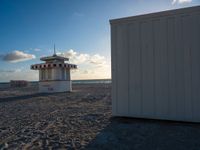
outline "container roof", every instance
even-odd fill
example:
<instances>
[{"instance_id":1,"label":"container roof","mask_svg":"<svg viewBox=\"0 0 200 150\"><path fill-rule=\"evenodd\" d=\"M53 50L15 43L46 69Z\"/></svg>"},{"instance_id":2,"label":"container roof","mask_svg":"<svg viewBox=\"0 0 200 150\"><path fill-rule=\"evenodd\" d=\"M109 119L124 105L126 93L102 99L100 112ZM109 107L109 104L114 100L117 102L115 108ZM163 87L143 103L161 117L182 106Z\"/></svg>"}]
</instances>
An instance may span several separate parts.
<instances>
[{"instance_id":1,"label":"container roof","mask_svg":"<svg viewBox=\"0 0 200 150\"><path fill-rule=\"evenodd\" d=\"M199 12L200 8L200 6L191 6L193 7L188 7L176 9L163 11L159 12L149 13L150 14L145 14L134 16L127 17L114 19L111 19L110 22L111 26L113 24L128 23L131 22L135 20L142 19L148 19L149 17L154 18L168 15L181 14L189 12L195 12L193 11Z\"/></svg>"}]
</instances>

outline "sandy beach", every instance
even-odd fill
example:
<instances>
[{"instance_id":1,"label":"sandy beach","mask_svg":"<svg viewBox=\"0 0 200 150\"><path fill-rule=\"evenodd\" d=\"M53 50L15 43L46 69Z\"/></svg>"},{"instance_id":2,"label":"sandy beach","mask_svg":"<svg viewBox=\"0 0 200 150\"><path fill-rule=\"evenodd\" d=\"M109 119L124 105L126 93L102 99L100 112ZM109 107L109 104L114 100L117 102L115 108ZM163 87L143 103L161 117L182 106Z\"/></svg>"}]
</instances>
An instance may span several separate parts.
<instances>
[{"instance_id":1,"label":"sandy beach","mask_svg":"<svg viewBox=\"0 0 200 150\"><path fill-rule=\"evenodd\" d=\"M74 90L70 93L42 94L37 94L37 87L21 88L13 88L1 89L0 96L0 134L1 148L18 149L24 148L27 149L37 149L41 148L43 149L47 148L51 149L66 148L80 148L85 146L106 126L111 115L110 109L110 85L74 85Z\"/></svg>"},{"instance_id":2,"label":"sandy beach","mask_svg":"<svg viewBox=\"0 0 200 150\"><path fill-rule=\"evenodd\" d=\"M41 94L37 94L38 86L31 86L27 88L5 88L0 89L0 149L121 149L152 150L156 149L163 150L173 149L180 150L196 149L200 148L200 125L196 123L189 123L151 120L127 118L111 118L111 84L75 84L73 87L73 92L69 93Z\"/></svg>"}]
</instances>

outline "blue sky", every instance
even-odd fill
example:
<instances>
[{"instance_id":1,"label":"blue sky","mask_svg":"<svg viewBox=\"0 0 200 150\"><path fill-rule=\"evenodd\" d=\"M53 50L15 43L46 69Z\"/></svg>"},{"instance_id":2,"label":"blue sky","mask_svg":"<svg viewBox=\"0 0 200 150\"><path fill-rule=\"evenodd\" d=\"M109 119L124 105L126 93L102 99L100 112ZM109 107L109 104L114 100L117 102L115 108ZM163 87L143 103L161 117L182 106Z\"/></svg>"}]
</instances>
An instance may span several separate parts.
<instances>
[{"instance_id":1,"label":"blue sky","mask_svg":"<svg viewBox=\"0 0 200 150\"><path fill-rule=\"evenodd\" d=\"M80 69L72 74L72 79L104 78L110 78L110 30L109 19L118 18L137 15L147 13L198 5L200 4L200 0L0 0L0 54L1 58L0 69L0 82L4 82L13 79L38 80L38 73L29 69L31 64L40 63L39 58L42 56L52 55L53 51L53 44L56 44L57 53L64 53L68 56L73 55L72 62L77 63ZM17 55L16 60L10 60L10 57ZM92 59L96 63L90 64L90 63Z\"/></svg>"}]
</instances>

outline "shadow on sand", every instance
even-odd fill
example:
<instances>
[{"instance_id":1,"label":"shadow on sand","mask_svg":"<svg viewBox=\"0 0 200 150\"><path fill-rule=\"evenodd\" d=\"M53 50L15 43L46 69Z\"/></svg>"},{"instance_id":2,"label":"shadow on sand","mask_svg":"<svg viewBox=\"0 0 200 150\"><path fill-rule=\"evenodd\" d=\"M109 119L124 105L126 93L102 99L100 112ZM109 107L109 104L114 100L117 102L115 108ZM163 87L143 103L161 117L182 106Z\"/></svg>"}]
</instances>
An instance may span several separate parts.
<instances>
[{"instance_id":1,"label":"shadow on sand","mask_svg":"<svg viewBox=\"0 0 200 150\"><path fill-rule=\"evenodd\" d=\"M17 101L22 100L26 100L31 98L42 97L40 96L54 95L58 93L35 93L33 94L26 95L16 96L10 97L0 98L0 103L7 102Z\"/></svg>"},{"instance_id":2,"label":"shadow on sand","mask_svg":"<svg viewBox=\"0 0 200 150\"><path fill-rule=\"evenodd\" d=\"M109 150L113 149L128 150L190 150L195 150L200 148L200 124L194 123L177 122L169 121L163 121L143 119L123 118L110 118L110 124L103 129L86 147L85 149L97 149L101 150L104 149Z\"/></svg>"}]
</instances>

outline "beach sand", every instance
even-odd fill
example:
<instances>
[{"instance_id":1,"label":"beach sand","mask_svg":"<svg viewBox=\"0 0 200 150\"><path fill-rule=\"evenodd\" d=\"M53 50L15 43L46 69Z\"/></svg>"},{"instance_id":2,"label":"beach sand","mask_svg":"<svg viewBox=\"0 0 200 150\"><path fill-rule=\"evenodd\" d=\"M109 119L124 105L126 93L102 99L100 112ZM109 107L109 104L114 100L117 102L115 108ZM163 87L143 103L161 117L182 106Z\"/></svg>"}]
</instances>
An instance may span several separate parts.
<instances>
[{"instance_id":1,"label":"beach sand","mask_svg":"<svg viewBox=\"0 0 200 150\"><path fill-rule=\"evenodd\" d=\"M77 84L79 85L73 85L73 92L67 93L41 94L37 94L38 88L33 86L26 88L11 88L1 89L0 94L0 141L1 147L7 147L10 149L15 148L19 149L23 148L32 149L47 148L51 149L64 148L80 148L85 146L108 124L111 112L110 84L99 84L101 85L93 84L89 85L85 84L83 85Z\"/></svg>"},{"instance_id":2,"label":"beach sand","mask_svg":"<svg viewBox=\"0 0 200 150\"><path fill-rule=\"evenodd\" d=\"M75 84L73 87L73 92L69 93L37 94L38 88L37 86L33 86L26 88L8 88L0 89L0 149L84 149L136 149L141 150L146 149L150 150L157 149L161 150L176 149L184 150L200 148L200 124L152 120L123 118L111 118L111 84Z\"/></svg>"}]
</instances>

